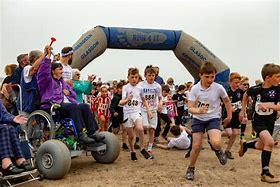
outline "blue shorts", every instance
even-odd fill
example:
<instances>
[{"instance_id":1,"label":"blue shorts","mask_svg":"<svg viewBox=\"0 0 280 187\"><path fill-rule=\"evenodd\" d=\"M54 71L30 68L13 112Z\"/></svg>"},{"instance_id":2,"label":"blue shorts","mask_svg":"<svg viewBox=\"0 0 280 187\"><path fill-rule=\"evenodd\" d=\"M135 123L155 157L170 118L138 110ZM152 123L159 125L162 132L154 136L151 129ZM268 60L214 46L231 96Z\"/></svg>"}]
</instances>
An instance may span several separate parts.
<instances>
[{"instance_id":1,"label":"blue shorts","mask_svg":"<svg viewBox=\"0 0 280 187\"><path fill-rule=\"evenodd\" d=\"M192 126L191 124L192 130L193 133L200 132L204 133L206 131L207 133L207 131L212 129L216 129L220 130L220 125L221 119L219 118L214 118L207 121L202 121L198 119L194 118L192 120Z\"/></svg>"}]
</instances>

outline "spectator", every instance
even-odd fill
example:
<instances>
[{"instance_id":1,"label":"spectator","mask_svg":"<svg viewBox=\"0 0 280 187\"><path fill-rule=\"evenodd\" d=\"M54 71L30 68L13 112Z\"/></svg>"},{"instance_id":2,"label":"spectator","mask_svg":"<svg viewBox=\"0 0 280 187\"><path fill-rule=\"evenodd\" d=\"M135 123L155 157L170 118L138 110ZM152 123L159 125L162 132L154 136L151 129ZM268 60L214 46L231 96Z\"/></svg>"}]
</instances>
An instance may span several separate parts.
<instances>
[{"instance_id":1,"label":"spectator","mask_svg":"<svg viewBox=\"0 0 280 187\"><path fill-rule=\"evenodd\" d=\"M17 57L17 62L18 60L19 65L15 70L12 75L11 85L12 84L20 84L21 74L24 67L29 64L29 58L28 54L22 54Z\"/></svg>"},{"instance_id":2,"label":"spectator","mask_svg":"<svg viewBox=\"0 0 280 187\"><path fill-rule=\"evenodd\" d=\"M73 69L72 73L73 83L73 88L77 95L77 100L79 103L83 103L83 94L90 95L91 93L92 87L93 87L92 83L96 77L95 75L89 75L87 81L84 81L80 80L80 78L81 72L77 69Z\"/></svg>"},{"instance_id":3,"label":"spectator","mask_svg":"<svg viewBox=\"0 0 280 187\"><path fill-rule=\"evenodd\" d=\"M22 101L18 98L17 105L18 111L20 108L20 102L22 102L22 111L23 111L28 114L29 114L35 110L39 107L40 98L39 95L37 82L36 75L39 68L41 62L45 57L47 54L47 46L46 46L43 53L39 50L34 50L29 53L29 56L30 64L24 67L22 72L20 84L22 91Z\"/></svg>"},{"instance_id":4,"label":"spectator","mask_svg":"<svg viewBox=\"0 0 280 187\"><path fill-rule=\"evenodd\" d=\"M164 85L165 83L162 77L160 76L159 75L159 67L156 66L154 67L156 71L156 75L155 82L156 82L161 85Z\"/></svg>"},{"instance_id":5,"label":"spectator","mask_svg":"<svg viewBox=\"0 0 280 187\"><path fill-rule=\"evenodd\" d=\"M6 176L20 173L24 171L28 171L34 169L25 159L21 150L20 144L15 128L12 124L12 123L16 123L23 124L27 122L27 119L21 115L15 116L7 112L7 111L0 100L0 160L2 164L2 173ZM12 162L15 161L15 164Z\"/></svg>"}]
</instances>

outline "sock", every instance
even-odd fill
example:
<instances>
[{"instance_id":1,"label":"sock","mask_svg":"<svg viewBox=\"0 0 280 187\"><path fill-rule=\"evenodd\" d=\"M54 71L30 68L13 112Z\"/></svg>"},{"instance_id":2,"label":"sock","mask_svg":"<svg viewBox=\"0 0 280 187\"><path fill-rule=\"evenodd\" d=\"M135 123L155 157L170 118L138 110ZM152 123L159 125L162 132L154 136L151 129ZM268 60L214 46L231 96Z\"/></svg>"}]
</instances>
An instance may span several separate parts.
<instances>
[{"instance_id":1,"label":"sock","mask_svg":"<svg viewBox=\"0 0 280 187\"><path fill-rule=\"evenodd\" d=\"M256 149L255 145L256 141L251 141L253 142L249 142L245 144L247 149L248 148Z\"/></svg>"},{"instance_id":2,"label":"sock","mask_svg":"<svg viewBox=\"0 0 280 187\"><path fill-rule=\"evenodd\" d=\"M153 143L149 143L148 145L148 149L146 150L151 151L153 147Z\"/></svg>"},{"instance_id":3,"label":"sock","mask_svg":"<svg viewBox=\"0 0 280 187\"><path fill-rule=\"evenodd\" d=\"M240 126L241 131L241 135L244 135L246 127L246 124L241 124L241 128Z\"/></svg>"},{"instance_id":4,"label":"sock","mask_svg":"<svg viewBox=\"0 0 280 187\"><path fill-rule=\"evenodd\" d=\"M263 150L261 156L262 170L262 174L268 171L269 171L269 164L271 157L271 153L272 153L271 151Z\"/></svg>"}]
</instances>

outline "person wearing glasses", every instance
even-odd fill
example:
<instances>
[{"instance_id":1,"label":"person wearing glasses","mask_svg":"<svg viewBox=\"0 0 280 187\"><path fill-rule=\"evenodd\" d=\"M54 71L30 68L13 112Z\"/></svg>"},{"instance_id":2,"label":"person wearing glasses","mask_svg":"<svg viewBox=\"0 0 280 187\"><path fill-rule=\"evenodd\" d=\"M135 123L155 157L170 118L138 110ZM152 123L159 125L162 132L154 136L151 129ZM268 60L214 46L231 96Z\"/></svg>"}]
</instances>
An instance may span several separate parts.
<instances>
[{"instance_id":1,"label":"person wearing glasses","mask_svg":"<svg viewBox=\"0 0 280 187\"><path fill-rule=\"evenodd\" d=\"M77 96L77 101L80 103L87 102L83 100L83 94L88 95L90 95L93 87L92 82L95 80L96 76L94 75L88 75L88 80L82 81L84 80L80 80L81 74L81 72L77 69L73 69L72 71L73 89L76 92Z\"/></svg>"}]
</instances>

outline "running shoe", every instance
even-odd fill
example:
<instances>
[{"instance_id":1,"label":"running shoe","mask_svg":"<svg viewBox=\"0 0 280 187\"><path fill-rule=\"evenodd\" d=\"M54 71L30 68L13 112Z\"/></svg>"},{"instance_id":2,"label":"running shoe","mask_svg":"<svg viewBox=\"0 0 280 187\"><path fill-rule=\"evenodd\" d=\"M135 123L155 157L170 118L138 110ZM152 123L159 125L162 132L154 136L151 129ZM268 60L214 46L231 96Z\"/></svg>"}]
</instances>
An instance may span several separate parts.
<instances>
[{"instance_id":1,"label":"running shoe","mask_svg":"<svg viewBox=\"0 0 280 187\"><path fill-rule=\"evenodd\" d=\"M234 159L234 158L231 152L227 150L225 151L225 155L226 155L228 159Z\"/></svg>"},{"instance_id":2,"label":"running shoe","mask_svg":"<svg viewBox=\"0 0 280 187\"><path fill-rule=\"evenodd\" d=\"M122 145L122 149L127 150L129 150L129 148L126 143L123 143Z\"/></svg>"},{"instance_id":3,"label":"running shoe","mask_svg":"<svg viewBox=\"0 0 280 187\"><path fill-rule=\"evenodd\" d=\"M131 160L133 161L137 161L136 153L135 152L131 152Z\"/></svg>"},{"instance_id":4,"label":"running shoe","mask_svg":"<svg viewBox=\"0 0 280 187\"><path fill-rule=\"evenodd\" d=\"M145 159L153 159L153 156L148 153L145 149L143 149L140 151L142 155L143 155Z\"/></svg>"},{"instance_id":5,"label":"running shoe","mask_svg":"<svg viewBox=\"0 0 280 187\"><path fill-rule=\"evenodd\" d=\"M223 165L225 165L227 162L227 157L225 153L221 150L217 150L216 152L215 150L215 153L217 157L218 158L220 163Z\"/></svg>"},{"instance_id":6,"label":"running shoe","mask_svg":"<svg viewBox=\"0 0 280 187\"><path fill-rule=\"evenodd\" d=\"M263 182L272 183L276 183L280 182L280 180L274 177L274 175L272 175L269 171L265 171L267 172L262 173L261 177L261 181Z\"/></svg>"},{"instance_id":7,"label":"running shoe","mask_svg":"<svg viewBox=\"0 0 280 187\"><path fill-rule=\"evenodd\" d=\"M186 173L186 179L189 180L194 180L194 172L195 168L193 167L188 167Z\"/></svg>"},{"instance_id":8,"label":"running shoe","mask_svg":"<svg viewBox=\"0 0 280 187\"><path fill-rule=\"evenodd\" d=\"M239 152L238 152L240 157L242 157L245 153L247 150L246 141L242 140L241 142L240 140L240 147Z\"/></svg>"},{"instance_id":9,"label":"running shoe","mask_svg":"<svg viewBox=\"0 0 280 187\"><path fill-rule=\"evenodd\" d=\"M256 133L252 133L251 136L252 139L256 139L257 138Z\"/></svg>"}]
</instances>

